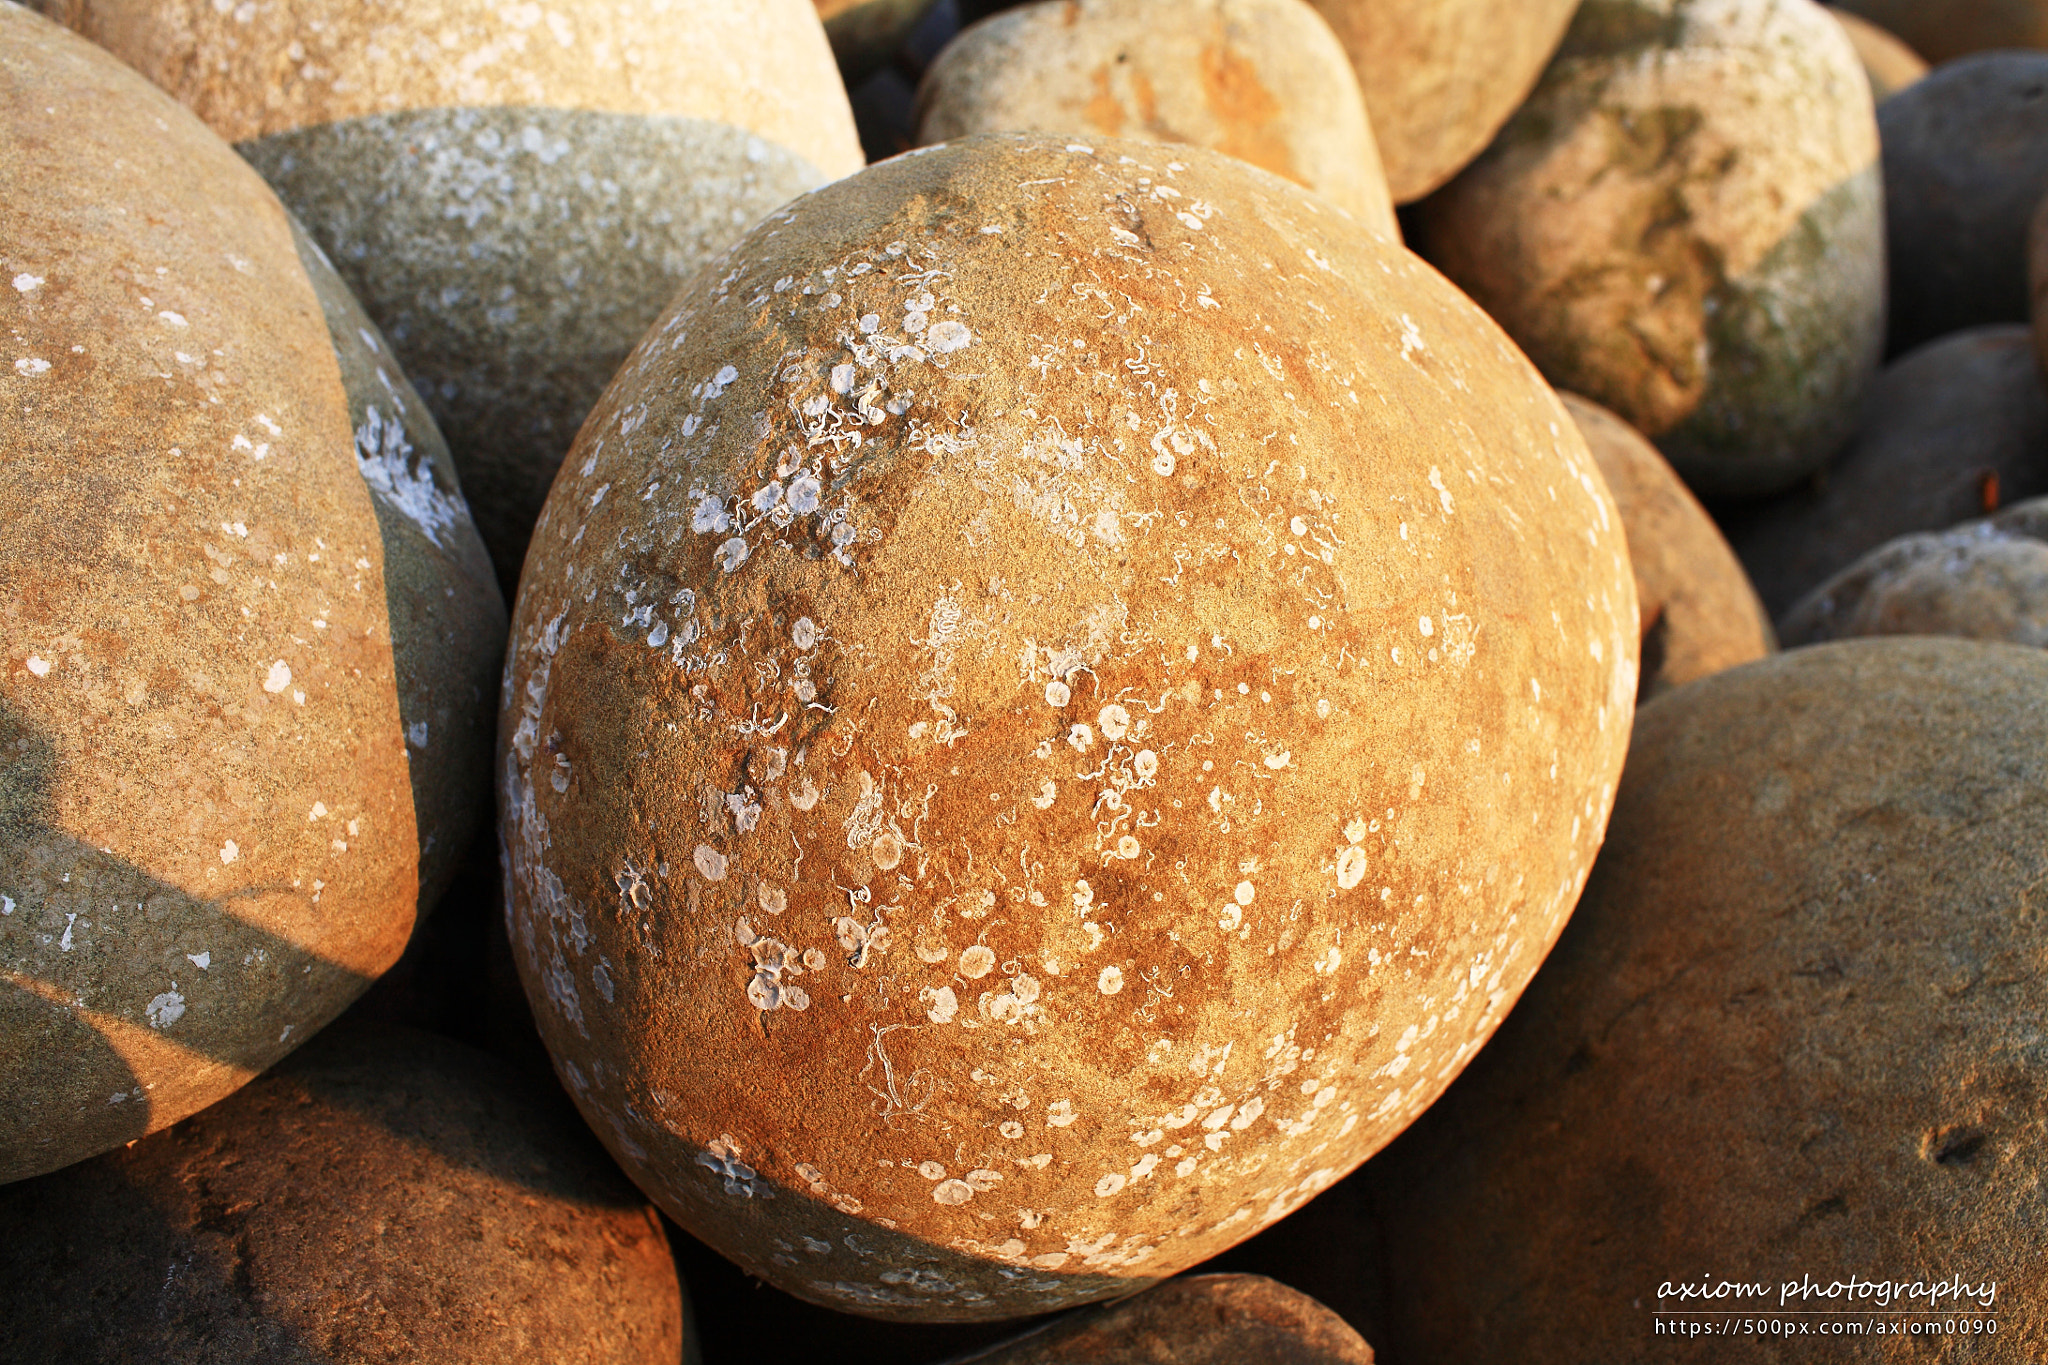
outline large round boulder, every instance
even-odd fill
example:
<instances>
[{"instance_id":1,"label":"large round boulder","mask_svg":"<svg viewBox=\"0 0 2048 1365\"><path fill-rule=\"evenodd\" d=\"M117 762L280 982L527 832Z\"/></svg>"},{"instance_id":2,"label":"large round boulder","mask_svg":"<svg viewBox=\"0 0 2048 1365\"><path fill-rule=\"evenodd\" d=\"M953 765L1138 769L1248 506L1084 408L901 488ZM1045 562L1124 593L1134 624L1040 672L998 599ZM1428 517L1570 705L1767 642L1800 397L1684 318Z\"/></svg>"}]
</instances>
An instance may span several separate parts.
<instances>
[{"instance_id":1,"label":"large round boulder","mask_svg":"<svg viewBox=\"0 0 2048 1365\"><path fill-rule=\"evenodd\" d=\"M1370 228L1399 240L1399 229L1357 79L1329 27L1304 0L1204 0L1165 12L1149 0L1038 0L973 25L944 49L920 85L919 142L927 144L978 132L1038 130L1203 146L1240 158L1323 194Z\"/></svg>"},{"instance_id":2,"label":"large round boulder","mask_svg":"<svg viewBox=\"0 0 2048 1365\"><path fill-rule=\"evenodd\" d=\"M1504 325L1555 384L1593 398L1651 437L1692 488L1709 495L1757 495L1785 488L1824 465L1846 438L1883 346L1885 309L1884 208L1870 87L1847 37L1820 7L1804 0L1616 0L1582 7L1542 82L1481 158L1420 210L1419 248Z\"/></svg>"},{"instance_id":3,"label":"large round boulder","mask_svg":"<svg viewBox=\"0 0 2048 1365\"><path fill-rule=\"evenodd\" d=\"M1678 689L1641 710L1606 846L1569 929L1494 1042L1430 1114L1368 1168L1387 1248L1388 1352L1406 1360L1565 1362L1683 1358L1672 1336L1712 1333L1714 1361L1861 1361L1922 1356L1871 1344L1938 1332L1944 1360L2030 1360L2048 1350L2048 1324L2025 1308L2048 1297L2048 1229L2038 1215L2047 1162L2047 927L2038 898L2048 871L2048 654L2012 645L1890 638L1797 649Z\"/></svg>"},{"instance_id":4,"label":"large round boulder","mask_svg":"<svg viewBox=\"0 0 2048 1365\"><path fill-rule=\"evenodd\" d=\"M75 1168L0 1190L0 1354L9 1359L99 1365L155 1360L198 1365L353 1365L402 1360L467 1365L536 1360L578 1365L676 1365L683 1357L684 1305L658 1216L616 1170L556 1090L543 1091L498 1060L432 1034L341 1026L228 1100L164 1132Z\"/></svg>"},{"instance_id":5,"label":"large round boulder","mask_svg":"<svg viewBox=\"0 0 2048 1365\"><path fill-rule=\"evenodd\" d=\"M1534 87L1580 0L1517 0L1512 5L1483 0L1309 0L1330 24L1349 56L1369 111L1394 202L1414 202L1443 184L1479 154Z\"/></svg>"},{"instance_id":6,"label":"large round boulder","mask_svg":"<svg viewBox=\"0 0 2048 1365\"><path fill-rule=\"evenodd\" d=\"M1610 411L1573 393L1559 393L1584 438L1621 513L1636 584L1642 638L1638 700L1707 675L1762 657L1776 648L1770 621L1739 560L1711 518L1649 441Z\"/></svg>"},{"instance_id":7,"label":"large round boulder","mask_svg":"<svg viewBox=\"0 0 2048 1365\"><path fill-rule=\"evenodd\" d=\"M178 105L92 45L15 6L0 6L0 239L9 312L0 424L0 1181L52 1170L162 1127L230 1093L337 1015L404 947L414 919L421 856L403 730L406 696L394 667L386 546L361 464L342 363L282 206L249 167Z\"/></svg>"},{"instance_id":8,"label":"large round boulder","mask_svg":"<svg viewBox=\"0 0 2048 1365\"><path fill-rule=\"evenodd\" d=\"M619 0L550 9L473 0L308 0L290 5L222 6L210 0L38 0L190 106L270 180L386 332L446 436L507 596L515 583L532 523L583 417L630 348L686 278L779 203L863 164L846 94L810 0Z\"/></svg>"},{"instance_id":9,"label":"large round boulder","mask_svg":"<svg viewBox=\"0 0 2048 1365\"><path fill-rule=\"evenodd\" d=\"M1177 1278L1114 1305L1079 1310L1035 1327L1012 1340L952 1360L948 1365L1373 1365L1373 1352L1356 1330L1322 1304L1272 1279L1245 1274L1207 1274Z\"/></svg>"},{"instance_id":10,"label":"large round boulder","mask_svg":"<svg viewBox=\"0 0 2048 1365\"><path fill-rule=\"evenodd\" d=\"M1104 139L981 135L873 167L774 215L680 295L594 411L537 528L508 665L500 793L514 952L560 1075L625 1168L685 1227L790 1293L854 1311L913 1319L1001 1318L1127 1293L1215 1253L1295 1208L1401 1130L1485 1040L1564 921L1598 841L1633 707L1636 602L1618 515L1567 413L1503 333L1423 263L1292 184L1210 151Z\"/></svg>"}]
</instances>

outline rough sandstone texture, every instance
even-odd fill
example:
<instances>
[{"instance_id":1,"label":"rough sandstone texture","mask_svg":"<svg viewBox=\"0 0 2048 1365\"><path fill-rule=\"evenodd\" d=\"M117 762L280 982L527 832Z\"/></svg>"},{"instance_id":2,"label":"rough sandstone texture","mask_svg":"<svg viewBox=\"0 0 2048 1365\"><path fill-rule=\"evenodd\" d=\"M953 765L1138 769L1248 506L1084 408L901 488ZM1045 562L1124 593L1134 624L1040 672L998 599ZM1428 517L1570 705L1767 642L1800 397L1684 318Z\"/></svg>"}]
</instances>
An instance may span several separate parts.
<instances>
[{"instance_id":1,"label":"rough sandstone texture","mask_svg":"<svg viewBox=\"0 0 2048 1365\"><path fill-rule=\"evenodd\" d=\"M253 0L223 9L212 0L41 0L47 9L122 57L193 108L271 181L382 327L452 447L475 516L509 598L532 522L582 418L633 343L690 274L776 205L863 164L846 97L815 11L805 0L638 0L554 9L471 0Z\"/></svg>"},{"instance_id":2,"label":"rough sandstone texture","mask_svg":"<svg viewBox=\"0 0 2048 1365\"><path fill-rule=\"evenodd\" d=\"M1552 381L1604 404L1649 436L1695 490L1708 495L1755 495L1783 489L1821 466L1845 440L1884 343L1885 247L1877 136L1869 86L1846 37L1819 7L1800 0L1589 0L1540 85L1480 160L1421 209L1420 248L1513 334Z\"/></svg>"},{"instance_id":3,"label":"rough sandstone texture","mask_svg":"<svg viewBox=\"0 0 2048 1365\"><path fill-rule=\"evenodd\" d=\"M1173 1279L1117 1304L1080 1310L1008 1341L953 1361L949 1365L1372 1365L1373 1351L1351 1326L1316 1300L1267 1277L1237 1274L1215 1274Z\"/></svg>"},{"instance_id":4,"label":"rough sandstone texture","mask_svg":"<svg viewBox=\"0 0 2048 1365\"><path fill-rule=\"evenodd\" d=\"M2048 647L2048 499L2036 499L1941 533L1902 536L1863 557L1800 601L1784 618L1785 639L1792 645L1868 635L1944 635Z\"/></svg>"},{"instance_id":5,"label":"rough sandstone texture","mask_svg":"<svg viewBox=\"0 0 2048 1365\"><path fill-rule=\"evenodd\" d=\"M402 951L415 914L418 848L390 639L379 524L355 459L347 396L318 298L299 261L286 213L256 175L184 110L92 45L15 6L0 6L0 401L0 940L0 1181L54 1169L164 1126L229 1093L332 1018Z\"/></svg>"},{"instance_id":6,"label":"rough sandstone texture","mask_svg":"<svg viewBox=\"0 0 2048 1365\"><path fill-rule=\"evenodd\" d=\"M2021 1308L2048 1294L2048 1231L2037 1216L2048 1141L2047 932L2038 897L2048 870L2048 657L2033 649L1951 640L1852 641L1787 652L1675 691L1640 712L1609 837L1569 929L1492 1045L1411 1132L1368 1167L1389 1248L1385 1353L1401 1360L1661 1360L1651 1322L1663 1282L1763 1282L1771 1310L1785 1282L1846 1278L1996 1282L1996 1338L1943 1337L1942 1361L2027 1360L2048 1349L2048 1323ZM1789 1349L1780 1337L1731 1335L1702 1357L1730 1361L1924 1361L1938 1356L1920 1336L1845 1338L1813 1334ZM1872 1308L1839 1298L1788 1301L1788 1309Z\"/></svg>"},{"instance_id":7,"label":"rough sandstone texture","mask_svg":"<svg viewBox=\"0 0 2048 1365\"><path fill-rule=\"evenodd\" d=\"M1879 103L1923 78L1929 70L1928 64L1910 47L1890 32L1845 9L1828 5L1829 12L1841 26L1851 42L1870 82L1874 100Z\"/></svg>"},{"instance_id":8,"label":"rough sandstone texture","mask_svg":"<svg viewBox=\"0 0 2048 1365\"><path fill-rule=\"evenodd\" d=\"M2048 188L2048 53L2006 51L1980 54L1950 63L1883 105L1880 113L1891 290L1890 349L1896 354L1966 327L2029 319L2028 222Z\"/></svg>"},{"instance_id":9,"label":"rough sandstone texture","mask_svg":"<svg viewBox=\"0 0 2048 1365\"><path fill-rule=\"evenodd\" d=\"M2028 329L2016 325L1973 329L1928 344L1888 366L1869 394L1854 441L1821 480L1772 501L1724 513L1723 527L1772 615L1780 614L1826 579L1894 537L1922 531L1940 531L2014 501L2048 495L2048 388L2037 369Z\"/></svg>"},{"instance_id":10,"label":"rough sandstone texture","mask_svg":"<svg viewBox=\"0 0 2048 1365\"><path fill-rule=\"evenodd\" d=\"M1776 647L1769 617L1735 554L1710 517L1646 438L1609 411L1573 393L1559 395L1583 436L1621 513L1635 579L1642 639L1638 700L1770 653Z\"/></svg>"},{"instance_id":11,"label":"rough sandstone texture","mask_svg":"<svg viewBox=\"0 0 2048 1365\"><path fill-rule=\"evenodd\" d=\"M907 39L933 5L933 0L812 0L848 88L853 88L863 77L886 64Z\"/></svg>"},{"instance_id":12,"label":"rough sandstone texture","mask_svg":"<svg viewBox=\"0 0 2048 1365\"><path fill-rule=\"evenodd\" d=\"M345 1023L223 1103L139 1144L68 1171L0 1191L0 1355L81 1365L157 1360L193 1365L350 1365L402 1361L489 1365L526 1359L572 1365L676 1365L683 1353L682 1291L656 1214L605 1157L569 1108L493 1058L427 1032L360 1030Z\"/></svg>"},{"instance_id":13,"label":"rough sandstone texture","mask_svg":"<svg viewBox=\"0 0 2048 1365\"><path fill-rule=\"evenodd\" d=\"M1210 1256L1294 1209L1400 1131L1486 1038L1564 920L1599 838L1636 691L1635 597L1617 513L1568 415L1504 334L1421 262L1292 184L1210 151L1107 139L982 135L882 164L775 214L681 295L594 411L537 528L508 665L500 794L514 953L559 1072L607 1146L683 1226L794 1295L898 1319L999 1319L1126 1293Z\"/></svg>"},{"instance_id":14,"label":"rough sandstone texture","mask_svg":"<svg viewBox=\"0 0 2048 1365\"><path fill-rule=\"evenodd\" d=\"M919 143L928 144L976 132L1035 130L1207 146L1318 191L1369 227L1398 242L1399 229L1357 79L1329 27L1304 0L1203 0L1176 6L1168 23L1149 0L1043 0L999 14L968 29L945 48L920 85Z\"/></svg>"},{"instance_id":15,"label":"rough sandstone texture","mask_svg":"<svg viewBox=\"0 0 2048 1365\"><path fill-rule=\"evenodd\" d=\"M1438 188L1480 153L1534 87L1580 0L1521 0L1505 5L1485 0L1309 0L1335 31L1350 59L1363 92L1394 202L1406 204Z\"/></svg>"},{"instance_id":16,"label":"rough sandstone texture","mask_svg":"<svg viewBox=\"0 0 2048 1365\"><path fill-rule=\"evenodd\" d=\"M1864 18L1896 35L1929 62L1940 64L1985 49L2048 47L2048 5L2041 0L1841 0L1839 8Z\"/></svg>"},{"instance_id":17,"label":"rough sandstone texture","mask_svg":"<svg viewBox=\"0 0 2048 1365\"><path fill-rule=\"evenodd\" d=\"M314 242L293 222L297 255L319 301L346 391L358 467L370 490L384 551L386 602L420 852L420 913L437 903L490 810L489 777L495 734L495 703L506 644L506 611L488 555L472 520L448 449L430 415L390 353L390 347Z\"/></svg>"}]
</instances>

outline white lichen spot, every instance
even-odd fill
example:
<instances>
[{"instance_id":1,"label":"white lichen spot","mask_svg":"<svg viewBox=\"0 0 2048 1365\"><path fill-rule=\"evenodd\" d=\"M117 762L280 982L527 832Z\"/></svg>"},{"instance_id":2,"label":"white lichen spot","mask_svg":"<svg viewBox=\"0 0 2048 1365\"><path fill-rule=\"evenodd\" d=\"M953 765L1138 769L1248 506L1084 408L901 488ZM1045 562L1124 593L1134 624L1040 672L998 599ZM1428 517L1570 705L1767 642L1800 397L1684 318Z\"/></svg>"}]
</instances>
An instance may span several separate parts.
<instances>
[{"instance_id":1,"label":"white lichen spot","mask_svg":"<svg viewBox=\"0 0 2048 1365\"><path fill-rule=\"evenodd\" d=\"M44 278L24 271L15 275L12 281L13 287L19 292L26 294L32 292L46 282Z\"/></svg>"},{"instance_id":2,"label":"white lichen spot","mask_svg":"<svg viewBox=\"0 0 2048 1365\"><path fill-rule=\"evenodd\" d=\"M714 561L722 572L730 574L746 561L750 553L748 545L744 538L736 536L728 539L721 543L714 555Z\"/></svg>"},{"instance_id":3,"label":"white lichen spot","mask_svg":"<svg viewBox=\"0 0 2048 1365\"><path fill-rule=\"evenodd\" d=\"M1046 1122L1048 1127L1066 1127L1074 1123L1079 1116L1075 1113L1071 1100L1063 1099L1049 1105Z\"/></svg>"},{"instance_id":4,"label":"white lichen spot","mask_svg":"<svg viewBox=\"0 0 2048 1365\"><path fill-rule=\"evenodd\" d=\"M269 668L262 685L264 691L273 694L279 693L290 687L292 680L292 673L286 661L278 659Z\"/></svg>"},{"instance_id":5,"label":"white lichen spot","mask_svg":"<svg viewBox=\"0 0 2048 1365\"><path fill-rule=\"evenodd\" d=\"M232 864L239 856L240 850L238 844L230 838L221 847L218 852L218 856L223 864Z\"/></svg>"},{"instance_id":6,"label":"white lichen spot","mask_svg":"<svg viewBox=\"0 0 2048 1365\"><path fill-rule=\"evenodd\" d=\"M728 859L724 854L708 845L699 843L693 852L693 861L698 871L707 881L716 882L721 881L725 878L728 868Z\"/></svg>"},{"instance_id":7,"label":"white lichen spot","mask_svg":"<svg viewBox=\"0 0 2048 1365\"><path fill-rule=\"evenodd\" d=\"M971 344L973 338L969 328L965 324L953 319L949 319L930 326L925 335L925 345L934 353L945 354L962 350Z\"/></svg>"},{"instance_id":8,"label":"white lichen spot","mask_svg":"<svg viewBox=\"0 0 2048 1365\"><path fill-rule=\"evenodd\" d=\"M706 493L700 500L693 511L691 524L693 531L699 534L722 534L731 528L731 520L723 501Z\"/></svg>"},{"instance_id":9,"label":"white lichen spot","mask_svg":"<svg viewBox=\"0 0 2048 1365\"><path fill-rule=\"evenodd\" d=\"M1123 974L1119 968L1113 965L1103 968L1098 977L1097 985L1100 992L1105 995L1114 995L1120 992L1124 985Z\"/></svg>"},{"instance_id":10,"label":"white lichen spot","mask_svg":"<svg viewBox=\"0 0 2048 1365\"><path fill-rule=\"evenodd\" d=\"M1443 513L1447 516L1454 514L1454 500L1445 485L1440 470L1432 465L1428 478L1428 483L1438 494Z\"/></svg>"},{"instance_id":11,"label":"white lichen spot","mask_svg":"<svg viewBox=\"0 0 2048 1365\"><path fill-rule=\"evenodd\" d=\"M145 1007L146 1018L153 1029L162 1030L177 1022L186 1012L185 998L175 988L152 998Z\"/></svg>"},{"instance_id":12,"label":"white lichen spot","mask_svg":"<svg viewBox=\"0 0 2048 1365\"><path fill-rule=\"evenodd\" d=\"M210 969L210 950L194 954L186 954L187 959L193 963L197 968L203 971Z\"/></svg>"},{"instance_id":13,"label":"white lichen spot","mask_svg":"<svg viewBox=\"0 0 2048 1365\"><path fill-rule=\"evenodd\" d=\"M36 357L22 357L15 360L14 369L19 375L29 378L37 377L47 372L51 367L47 360Z\"/></svg>"},{"instance_id":14,"label":"white lichen spot","mask_svg":"<svg viewBox=\"0 0 2048 1365\"><path fill-rule=\"evenodd\" d=\"M28 672L39 678L46 678L50 673L52 666L50 661L32 653L25 661Z\"/></svg>"},{"instance_id":15,"label":"white lichen spot","mask_svg":"<svg viewBox=\"0 0 2048 1365\"><path fill-rule=\"evenodd\" d=\"M974 1196L974 1189L964 1181L957 1179L949 1179L941 1182L933 1188L933 1201L946 1206L958 1206L969 1202Z\"/></svg>"}]
</instances>

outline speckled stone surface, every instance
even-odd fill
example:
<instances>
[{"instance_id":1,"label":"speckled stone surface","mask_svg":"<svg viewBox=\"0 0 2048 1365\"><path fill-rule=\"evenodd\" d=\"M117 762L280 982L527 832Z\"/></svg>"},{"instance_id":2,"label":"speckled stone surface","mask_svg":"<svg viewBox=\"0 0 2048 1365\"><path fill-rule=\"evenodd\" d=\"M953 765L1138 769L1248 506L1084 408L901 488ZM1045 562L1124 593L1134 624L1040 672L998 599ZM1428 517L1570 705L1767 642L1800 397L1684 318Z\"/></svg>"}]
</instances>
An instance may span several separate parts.
<instances>
[{"instance_id":1,"label":"speckled stone surface","mask_svg":"<svg viewBox=\"0 0 2048 1365\"><path fill-rule=\"evenodd\" d=\"M1083 1310L1030 1331L1016 1339L951 1361L948 1365L1372 1365L1373 1352L1357 1332L1323 1305L1277 1281L1250 1275L1205 1275L1173 1279L1117 1304Z\"/></svg>"},{"instance_id":2,"label":"speckled stone surface","mask_svg":"<svg viewBox=\"0 0 2048 1365\"><path fill-rule=\"evenodd\" d=\"M458 861L490 816L489 772L495 729L495 705L506 640L506 611L488 555L468 510L446 443L382 337L316 244L293 222L296 252L321 306L348 400L357 463L370 492L383 544L387 609L420 850L420 909L430 910L453 879Z\"/></svg>"},{"instance_id":3,"label":"speckled stone surface","mask_svg":"<svg viewBox=\"0 0 2048 1365\"><path fill-rule=\"evenodd\" d=\"M1998 325L1955 334L1918 349L1887 367L1869 394L1855 439L1821 481L1769 502L1724 511L1723 527L1771 613L1780 615L1821 582L1896 536L1941 530L2011 502L2048 494L2048 386L2037 369L2028 328Z\"/></svg>"},{"instance_id":4,"label":"speckled stone surface","mask_svg":"<svg viewBox=\"0 0 2048 1365\"><path fill-rule=\"evenodd\" d=\"M551 10L470 0L258 0L222 10L209 0L41 0L44 5L183 99L269 178L387 335L451 446L472 509L508 599L514 591L528 531L579 422L629 348L686 278L774 206L863 164L849 107L818 17L808 0L623 0Z\"/></svg>"},{"instance_id":5,"label":"speckled stone surface","mask_svg":"<svg viewBox=\"0 0 2048 1365\"><path fill-rule=\"evenodd\" d=\"M191 1365L343 1365L543 1361L565 1365L680 1365L684 1333L682 1294L658 1217L607 1159L559 1095L539 1091L496 1059L429 1033L340 1026L231 1098L163 1133L70 1170L0 1190L0 1356L78 1365L162 1361Z\"/></svg>"},{"instance_id":6,"label":"speckled stone surface","mask_svg":"<svg viewBox=\"0 0 2048 1365\"><path fill-rule=\"evenodd\" d=\"M538 528L516 618L501 733L500 795L514 952L560 1075L626 1169L684 1226L790 1293L853 1311L920 1320L1003 1318L1121 1294L1195 1263L1286 1215L1401 1129L1485 1039L1561 925L1598 842L1636 691L1636 602L1618 515L1567 413L1498 328L1422 263L1292 184L1202 148L987 134L879 165L776 214L676 300L588 421Z\"/></svg>"},{"instance_id":7,"label":"speckled stone surface","mask_svg":"<svg viewBox=\"0 0 2048 1365\"><path fill-rule=\"evenodd\" d=\"M1828 5L1829 12L1842 27L1852 44L1870 82L1874 100L1881 102L1924 77L1929 65L1909 46L1889 31L1847 10Z\"/></svg>"},{"instance_id":8,"label":"speckled stone surface","mask_svg":"<svg viewBox=\"0 0 2048 1365\"><path fill-rule=\"evenodd\" d=\"M1407 204L1435 190L1478 156L1536 84L1580 0L1518 0L1508 5L1486 0L1310 0L1338 35L1351 59L1368 108L1394 202Z\"/></svg>"},{"instance_id":9,"label":"speckled stone surface","mask_svg":"<svg viewBox=\"0 0 2048 1365\"><path fill-rule=\"evenodd\" d=\"M1824 465L1847 437L1882 348L1885 311L1884 204L1869 83L1842 29L1807 0L1596 0L1583 6L1543 81L1479 161L1420 209L1419 249L1501 321L1554 383L1593 398L1644 432L1701 495L1759 495L1785 488Z\"/></svg>"},{"instance_id":10,"label":"speckled stone surface","mask_svg":"<svg viewBox=\"0 0 2048 1365\"><path fill-rule=\"evenodd\" d=\"M1943 635L2048 647L2048 499L2033 499L1998 514L1938 533L1904 536L1883 545L1827 581L1790 609L1783 624L1788 645L1869 635Z\"/></svg>"},{"instance_id":11,"label":"speckled stone surface","mask_svg":"<svg viewBox=\"0 0 2048 1365\"><path fill-rule=\"evenodd\" d=\"M168 1124L229 1093L332 1018L401 952L414 919L419 855L390 637L379 523L355 456L347 393L318 298L299 261L286 214L259 178L189 114L100 50L18 7L0 6L0 457L0 1032L0 1181L54 1169Z\"/></svg>"},{"instance_id":12,"label":"speckled stone surface","mask_svg":"<svg viewBox=\"0 0 2048 1365\"><path fill-rule=\"evenodd\" d=\"M1840 0L1839 8L1861 16L1900 36L1931 63L1945 63L1968 54L1989 49L2048 47L2048 5L2041 0Z\"/></svg>"},{"instance_id":13,"label":"speckled stone surface","mask_svg":"<svg viewBox=\"0 0 2048 1365\"><path fill-rule=\"evenodd\" d=\"M1559 394L1581 432L1620 510L1635 576L1642 640L1638 701L1703 676L1765 656L1776 647L1770 620L1740 563L1711 518L1645 437L1603 407L1569 392Z\"/></svg>"},{"instance_id":14,"label":"speckled stone surface","mask_svg":"<svg viewBox=\"0 0 2048 1365\"><path fill-rule=\"evenodd\" d=\"M1366 110L1347 56L1327 25L1304 0L1205 0L1177 5L1168 21L1150 0L1045 0L1010 10L972 27L945 48L920 85L918 141L927 144L978 132L1035 130L1203 146L1234 156L1321 193L1371 229L1398 241L1400 234Z\"/></svg>"},{"instance_id":15,"label":"speckled stone surface","mask_svg":"<svg viewBox=\"0 0 2048 1365\"><path fill-rule=\"evenodd\" d=\"M1606 847L1568 930L1495 1041L1430 1113L1366 1169L1385 1225L1389 1359L1420 1361L2016 1362L2048 1352L2048 1234L2039 1203L2048 1154L2048 926L2039 899L2048 871L2048 657L2038 650L1954 640L1885 639L1797 649L1678 689L1641 710ZM1995 1318L1996 1335L1779 1336L1738 1331L1693 1346L1653 1330L1663 1283L1762 1282L1764 1295L1712 1303L1667 1296L1660 1307L1706 1324L1705 1308L1870 1311L1876 1298L1779 1296L1809 1275L1820 1289L1854 1274L1866 1281L1996 1283L1995 1300L1895 1301L1941 1320Z\"/></svg>"},{"instance_id":16,"label":"speckled stone surface","mask_svg":"<svg viewBox=\"0 0 2048 1365\"><path fill-rule=\"evenodd\" d=\"M2048 189L2048 52L1982 53L1948 64L1885 103L1880 112L1891 289L1890 349L1896 354L1967 327L2028 320L2027 243L2029 218Z\"/></svg>"}]
</instances>

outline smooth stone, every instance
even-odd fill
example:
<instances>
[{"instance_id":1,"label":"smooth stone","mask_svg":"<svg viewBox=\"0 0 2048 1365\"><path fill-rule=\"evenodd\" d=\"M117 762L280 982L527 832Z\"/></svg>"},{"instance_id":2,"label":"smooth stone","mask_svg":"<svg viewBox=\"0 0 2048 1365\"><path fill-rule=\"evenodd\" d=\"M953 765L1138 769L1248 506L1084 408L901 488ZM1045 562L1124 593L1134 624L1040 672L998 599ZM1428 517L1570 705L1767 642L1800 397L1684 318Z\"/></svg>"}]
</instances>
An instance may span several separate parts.
<instances>
[{"instance_id":1,"label":"smooth stone","mask_svg":"<svg viewBox=\"0 0 2048 1365\"><path fill-rule=\"evenodd\" d=\"M1889 31L1845 9L1830 4L1828 10L1849 37L1870 81L1874 100L1879 103L1920 80L1928 73L1929 65L1909 46Z\"/></svg>"}]
</instances>

